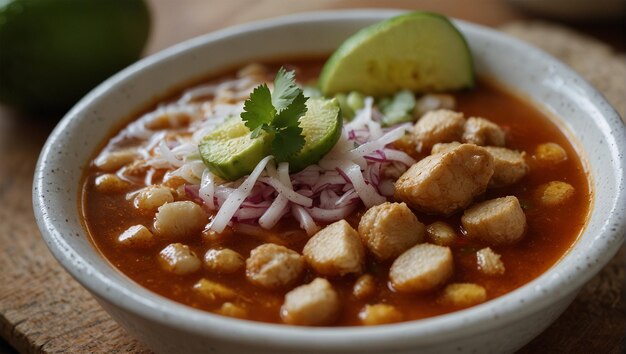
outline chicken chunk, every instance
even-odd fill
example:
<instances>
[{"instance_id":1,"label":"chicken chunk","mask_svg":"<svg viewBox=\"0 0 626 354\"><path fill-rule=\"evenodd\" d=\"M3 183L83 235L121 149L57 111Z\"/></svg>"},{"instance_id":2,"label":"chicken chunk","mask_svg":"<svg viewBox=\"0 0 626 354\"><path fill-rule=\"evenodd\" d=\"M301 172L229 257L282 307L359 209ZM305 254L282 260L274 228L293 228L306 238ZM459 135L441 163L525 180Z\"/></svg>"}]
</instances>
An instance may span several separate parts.
<instances>
[{"instance_id":1,"label":"chicken chunk","mask_svg":"<svg viewBox=\"0 0 626 354\"><path fill-rule=\"evenodd\" d=\"M357 279L353 287L352 295L356 298L362 300L372 297L376 291L376 284L373 276L369 274L364 274Z\"/></svg>"},{"instance_id":2,"label":"chicken chunk","mask_svg":"<svg viewBox=\"0 0 626 354\"><path fill-rule=\"evenodd\" d=\"M449 151L454 149L463 144L459 143L461 142L454 141L456 142L444 143L439 143L435 144L431 150L432 155Z\"/></svg>"},{"instance_id":3,"label":"chicken chunk","mask_svg":"<svg viewBox=\"0 0 626 354\"><path fill-rule=\"evenodd\" d=\"M395 258L412 246L423 241L425 232L425 227L417 218L405 203L395 203L385 202L385 203L371 207L361 218L358 228L359 235L362 241L376 258L381 261Z\"/></svg>"},{"instance_id":4,"label":"chicken chunk","mask_svg":"<svg viewBox=\"0 0 626 354\"><path fill-rule=\"evenodd\" d=\"M450 284L444 289L442 294L438 300L441 303L457 307L467 307L484 302L487 298L486 291L482 286L470 283L453 283L455 284Z\"/></svg>"},{"instance_id":5,"label":"chicken chunk","mask_svg":"<svg viewBox=\"0 0 626 354\"><path fill-rule=\"evenodd\" d=\"M274 244L264 244L257 247L251 251L250 256L246 261L246 275L249 281L255 285L270 289L283 287L292 283L300 277L304 270L305 263L303 257L296 252L285 247Z\"/></svg>"},{"instance_id":6,"label":"chicken chunk","mask_svg":"<svg viewBox=\"0 0 626 354\"><path fill-rule=\"evenodd\" d=\"M139 209L150 211L154 211L155 210L166 203L170 203L174 201L174 197L170 188L161 186L152 186L141 189L137 194L134 199L134 206Z\"/></svg>"},{"instance_id":7,"label":"chicken chunk","mask_svg":"<svg viewBox=\"0 0 626 354\"><path fill-rule=\"evenodd\" d=\"M493 157L484 148L469 144L463 144L447 152L428 156L412 166L394 183L394 196L397 200L404 201L412 207L423 212L447 215L466 207L470 204L474 197L485 191L494 171Z\"/></svg>"},{"instance_id":8,"label":"chicken chunk","mask_svg":"<svg viewBox=\"0 0 626 354\"><path fill-rule=\"evenodd\" d=\"M237 252L227 248L223 249L209 249L204 256L204 263L206 268L212 272L224 274L228 274L237 272L245 267L245 259Z\"/></svg>"},{"instance_id":9,"label":"chicken chunk","mask_svg":"<svg viewBox=\"0 0 626 354\"><path fill-rule=\"evenodd\" d=\"M152 246L154 239L153 233L144 226L142 225L134 225L129 228L122 233L118 238L118 242L123 245L135 248L140 248Z\"/></svg>"},{"instance_id":10,"label":"chicken chunk","mask_svg":"<svg viewBox=\"0 0 626 354\"><path fill-rule=\"evenodd\" d=\"M469 117L464 125L463 142L469 143L481 146L487 145L494 146L505 146L505 132L496 124L484 118L476 117Z\"/></svg>"},{"instance_id":11,"label":"chicken chunk","mask_svg":"<svg viewBox=\"0 0 626 354\"><path fill-rule=\"evenodd\" d=\"M363 325L376 325L393 323L402 321L403 317L402 313L393 306L386 304L377 304L373 305L367 305L363 308L359 314L359 318L361 319Z\"/></svg>"},{"instance_id":12,"label":"chicken chunk","mask_svg":"<svg viewBox=\"0 0 626 354\"><path fill-rule=\"evenodd\" d=\"M552 181L538 187L537 191L535 192L536 198L541 204L551 207L553 207L564 203L571 198L572 198L575 192L575 188L568 183L560 181Z\"/></svg>"},{"instance_id":13,"label":"chicken chunk","mask_svg":"<svg viewBox=\"0 0 626 354\"><path fill-rule=\"evenodd\" d=\"M197 233L200 233L207 223L208 217L200 205L190 201L177 201L179 202L166 203L159 207L155 217L154 228L157 235L170 240L179 240Z\"/></svg>"},{"instance_id":14,"label":"chicken chunk","mask_svg":"<svg viewBox=\"0 0 626 354\"><path fill-rule=\"evenodd\" d=\"M555 143L545 143L537 146L535 150L534 158L540 163L544 165L550 165L552 166L567 160L568 156L564 148L559 145Z\"/></svg>"},{"instance_id":15,"label":"chicken chunk","mask_svg":"<svg viewBox=\"0 0 626 354\"><path fill-rule=\"evenodd\" d=\"M159 254L159 260L162 267L166 270L175 274L181 275L191 273L196 271L201 267L201 262L193 251L186 245L178 243L167 245Z\"/></svg>"},{"instance_id":16,"label":"chicken chunk","mask_svg":"<svg viewBox=\"0 0 626 354\"><path fill-rule=\"evenodd\" d=\"M297 287L286 294L284 303L281 308L281 315L285 323L296 325L306 325L310 326L319 325L327 325L333 323L338 314L340 305L339 297L332 286L326 279L321 278L317 278L310 283Z\"/></svg>"},{"instance_id":17,"label":"chicken chunk","mask_svg":"<svg viewBox=\"0 0 626 354\"><path fill-rule=\"evenodd\" d=\"M455 241L457 237L457 233L451 226L444 222L440 221L436 221L426 227L426 231L429 241L434 244L441 246L448 246L452 245Z\"/></svg>"},{"instance_id":18,"label":"chicken chunk","mask_svg":"<svg viewBox=\"0 0 626 354\"><path fill-rule=\"evenodd\" d=\"M389 277L392 285L397 291L406 293L430 291L444 284L453 275L453 260L451 251L448 247L444 247L430 244L418 244L399 256L393 263L390 269Z\"/></svg>"},{"instance_id":19,"label":"chicken chunk","mask_svg":"<svg viewBox=\"0 0 626 354\"><path fill-rule=\"evenodd\" d=\"M196 293L202 296L206 300L210 302L219 302L227 300L231 300L237 297L237 293L231 288L219 283L203 278L196 283L193 288Z\"/></svg>"},{"instance_id":20,"label":"chicken chunk","mask_svg":"<svg viewBox=\"0 0 626 354\"><path fill-rule=\"evenodd\" d=\"M332 276L343 275L350 273L361 273L364 264L365 252L360 240L357 232L343 219L327 226L311 237L304 247L303 254L309 265L318 273L322 275Z\"/></svg>"},{"instance_id":21,"label":"chicken chunk","mask_svg":"<svg viewBox=\"0 0 626 354\"><path fill-rule=\"evenodd\" d=\"M99 176L95 180L95 186L97 191L102 193L109 194L114 194L121 193L127 191L130 187L129 183L121 179L115 174L104 174Z\"/></svg>"},{"instance_id":22,"label":"chicken chunk","mask_svg":"<svg viewBox=\"0 0 626 354\"><path fill-rule=\"evenodd\" d=\"M467 233L468 237L476 239L490 245L495 245L510 244L518 241L523 237L526 227L526 218L518 200L515 196L509 196L490 200L475 205L465 211L461 219L462 224Z\"/></svg>"},{"instance_id":23,"label":"chicken chunk","mask_svg":"<svg viewBox=\"0 0 626 354\"><path fill-rule=\"evenodd\" d=\"M413 136L416 143L416 148L418 152L423 152L428 153L434 144L439 143L443 143L455 141L460 141L464 130L465 120L462 113L452 111L443 109L427 112L414 126Z\"/></svg>"},{"instance_id":24,"label":"chicken chunk","mask_svg":"<svg viewBox=\"0 0 626 354\"><path fill-rule=\"evenodd\" d=\"M483 274L491 276L496 275L502 275L505 271L505 267L500 255L494 252L491 248L487 247L478 251L476 254L478 268Z\"/></svg>"},{"instance_id":25,"label":"chicken chunk","mask_svg":"<svg viewBox=\"0 0 626 354\"><path fill-rule=\"evenodd\" d=\"M502 187L514 184L521 180L527 173L529 169L524 159L525 153L499 147L484 147L494 158L494 173L489 183L489 187Z\"/></svg>"}]
</instances>

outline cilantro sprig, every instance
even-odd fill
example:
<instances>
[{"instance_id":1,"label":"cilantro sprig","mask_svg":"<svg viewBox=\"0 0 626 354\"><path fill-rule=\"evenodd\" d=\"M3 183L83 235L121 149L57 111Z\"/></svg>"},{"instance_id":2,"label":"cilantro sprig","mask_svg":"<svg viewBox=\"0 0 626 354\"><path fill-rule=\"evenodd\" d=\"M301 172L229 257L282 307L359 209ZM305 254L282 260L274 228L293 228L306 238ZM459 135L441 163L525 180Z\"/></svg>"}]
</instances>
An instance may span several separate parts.
<instances>
[{"instance_id":1,"label":"cilantro sprig","mask_svg":"<svg viewBox=\"0 0 626 354\"><path fill-rule=\"evenodd\" d=\"M277 161L285 161L299 152L305 144L305 139L302 133L302 129L299 125L299 120L307 111L306 102L308 98L303 95L303 91L296 84L294 71L286 71L282 66L277 72L274 82L274 89L272 93L267 85L263 84L255 88L244 104L244 112L240 115L245 124L252 132L252 138L258 137L263 131L274 135L271 147L272 153Z\"/></svg>"}]
</instances>

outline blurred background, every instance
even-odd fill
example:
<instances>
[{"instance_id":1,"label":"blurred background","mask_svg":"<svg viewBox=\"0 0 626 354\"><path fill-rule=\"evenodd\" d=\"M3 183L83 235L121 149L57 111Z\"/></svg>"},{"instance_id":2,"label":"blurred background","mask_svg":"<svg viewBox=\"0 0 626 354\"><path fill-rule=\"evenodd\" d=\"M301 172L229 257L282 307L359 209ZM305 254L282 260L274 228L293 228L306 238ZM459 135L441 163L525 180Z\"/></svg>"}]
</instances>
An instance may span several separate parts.
<instances>
[{"instance_id":1,"label":"blurred background","mask_svg":"<svg viewBox=\"0 0 626 354\"><path fill-rule=\"evenodd\" d=\"M33 171L40 149L57 122L72 105L97 84L141 57L157 52L187 39L228 26L300 12L352 8L391 8L433 11L452 17L496 28L542 48L570 65L605 94L624 118L626 107L626 50L625 27L626 0L359 0L0 0L0 204L7 207L0 208L0 303L0 353L29 352L146 352L144 348L115 324L85 291L64 272L48 252L35 226L30 199ZM624 303L624 246L616 258L588 284L565 314L549 329L523 349L523 353L546 352L623 353L626 311ZM51 277L64 280L59 289L41 286ZM94 309L86 313L77 312L78 305Z\"/></svg>"}]
</instances>

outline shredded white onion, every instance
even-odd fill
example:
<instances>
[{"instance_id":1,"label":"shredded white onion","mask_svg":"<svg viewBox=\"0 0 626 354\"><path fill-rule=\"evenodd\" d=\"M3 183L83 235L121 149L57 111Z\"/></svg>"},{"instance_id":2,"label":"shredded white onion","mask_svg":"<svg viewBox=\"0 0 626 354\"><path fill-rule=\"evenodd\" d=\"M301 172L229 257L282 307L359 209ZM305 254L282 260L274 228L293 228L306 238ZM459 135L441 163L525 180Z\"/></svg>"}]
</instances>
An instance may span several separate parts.
<instances>
[{"instance_id":1,"label":"shredded white onion","mask_svg":"<svg viewBox=\"0 0 626 354\"><path fill-rule=\"evenodd\" d=\"M184 192L211 211L217 212L209 226L212 231L221 232L231 223L263 231L274 228L282 218L293 217L310 236L320 229L320 225L343 219L362 205L369 207L382 203L394 193L393 182L416 161L405 152L394 149L391 145L412 129L409 124L386 128L381 125L382 114L375 106L373 97L365 97L364 107L356 112L353 120L344 124L339 140L321 161L296 173L289 173L289 163L274 164L270 155L260 161L250 175L234 181L224 181L209 171L199 155L198 145L204 137L230 117L240 116L243 111L244 101L250 93L266 76L263 67L257 65L241 71L236 79L195 87L185 92L178 101L162 105L130 124L126 131L127 135L138 140L136 149L148 168L144 180L136 182L151 185L155 176L163 176L163 182L177 176L185 180ZM122 178L132 178L121 169ZM129 193L127 197L132 198L135 194Z\"/></svg>"},{"instance_id":2,"label":"shredded white onion","mask_svg":"<svg viewBox=\"0 0 626 354\"><path fill-rule=\"evenodd\" d=\"M200 197L208 207L209 209L214 210L215 208L215 198L214 193L215 189L214 178L213 174L207 169L205 169L202 176L201 181L199 192Z\"/></svg>"},{"instance_id":3,"label":"shredded white onion","mask_svg":"<svg viewBox=\"0 0 626 354\"><path fill-rule=\"evenodd\" d=\"M295 218L299 222L301 227L306 231L309 236L313 235L318 232L320 228L315 222L311 216L302 206L298 205L294 205L292 208L292 212Z\"/></svg>"},{"instance_id":4,"label":"shredded white onion","mask_svg":"<svg viewBox=\"0 0 626 354\"><path fill-rule=\"evenodd\" d=\"M252 172L244 181L226 200L219 210L212 222L210 223L209 228L214 231L220 233L222 232L245 199L250 193L257 179L263 171L268 162L274 157L272 156L267 156L260 161Z\"/></svg>"},{"instance_id":5,"label":"shredded white onion","mask_svg":"<svg viewBox=\"0 0 626 354\"><path fill-rule=\"evenodd\" d=\"M157 149L158 151L165 160L170 164L175 167L179 167L183 166L184 162L183 160L177 158L168 146L165 140L161 140L158 145Z\"/></svg>"}]
</instances>

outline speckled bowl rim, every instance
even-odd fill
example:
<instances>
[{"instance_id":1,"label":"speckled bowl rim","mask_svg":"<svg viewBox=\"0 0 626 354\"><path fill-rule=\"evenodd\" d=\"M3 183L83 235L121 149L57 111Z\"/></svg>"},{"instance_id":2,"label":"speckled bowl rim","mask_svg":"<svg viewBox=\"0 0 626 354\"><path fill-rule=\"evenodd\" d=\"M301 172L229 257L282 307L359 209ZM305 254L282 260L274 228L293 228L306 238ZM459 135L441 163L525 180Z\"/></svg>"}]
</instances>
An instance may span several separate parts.
<instances>
[{"instance_id":1,"label":"speckled bowl rim","mask_svg":"<svg viewBox=\"0 0 626 354\"><path fill-rule=\"evenodd\" d=\"M83 258L68 242L61 216L55 214L51 202L44 197L45 177L55 166L48 165L47 160L62 144L62 132L102 94L126 78L159 61L175 58L178 54L221 38L274 26L313 21L337 21L343 19L381 19L401 13L399 10L370 10L329 11L299 14L245 24L218 31L187 41L139 61L106 81L86 96L69 112L52 132L41 153L35 172L33 202L37 222L45 240L55 257L79 282L93 293L118 307L152 321L200 335L207 333L235 342L295 348L352 350L391 347L407 342L434 343L456 336L467 337L512 323L535 311L546 308L576 291L608 262L621 245L626 228L625 216L626 196L623 178L619 185L619 192L612 200L615 204L608 206L611 211L598 238L604 240L586 253L589 259L598 260L578 269L559 269L559 263L530 283L508 294L475 307L436 317L384 326L315 328L278 325L232 319L197 310L145 291L138 284L136 289L130 289L109 278ZM553 66L559 75L578 77L580 91L592 98L604 118L601 128L610 141L615 162L614 173L624 175L626 158L622 152L626 150L626 131L617 114L597 91L570 69L547 54L529 45L494 30L460 21L454 22L465 31L477 31L495 41L506 41L524 49Z\"/></svg>"}]
</instances>

